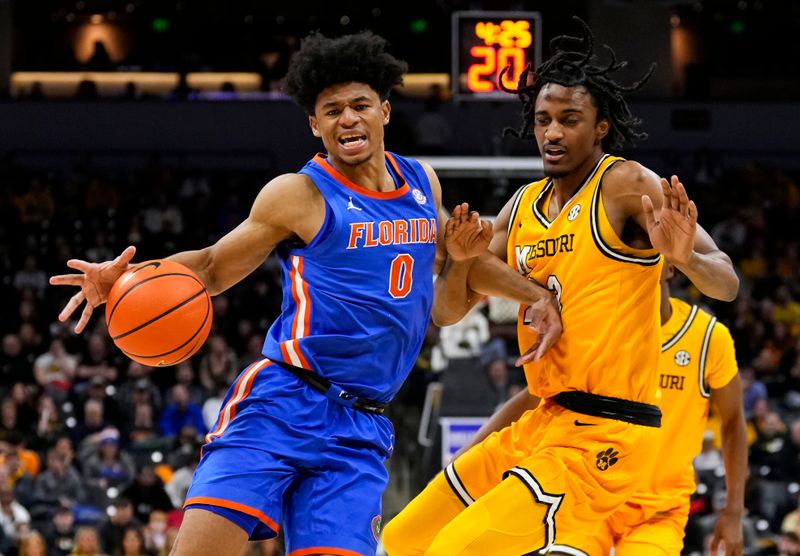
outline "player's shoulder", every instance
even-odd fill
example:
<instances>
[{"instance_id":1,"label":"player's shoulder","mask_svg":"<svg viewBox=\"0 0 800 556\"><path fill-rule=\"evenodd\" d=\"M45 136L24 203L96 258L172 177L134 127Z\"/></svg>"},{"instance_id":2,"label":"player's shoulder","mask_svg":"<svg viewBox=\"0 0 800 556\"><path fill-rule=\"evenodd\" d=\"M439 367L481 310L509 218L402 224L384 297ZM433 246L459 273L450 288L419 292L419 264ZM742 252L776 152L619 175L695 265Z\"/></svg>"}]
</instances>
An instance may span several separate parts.
<instances>
[{"instance_id":1,"label":"player's shoulder","mask_svg":"<svg viewBox=\"0 0 800 556\"><path fill-rule=\"evenodd\" d=\"M254 211L266 210L272 213L279 213L291 218L298 214L306 212L318 202L322 200L322 194L311 179L304 174L288 173L275 177L263 186L257 197L253 207Z\"/></svg>"},{"instance_id":2,"label":"player's shoulder","mask_svg":"<svg viewBox=\"0 0 800 556\"><path fill-rule=\"evenodd\" d=\"M603 176L603 190L606 195L616 191L628 193L632 190L640 190L644 193L660 183L660 177L654 172L640 163L633 160L622 160L610 166Z\"/></svg>"}]
</instances>

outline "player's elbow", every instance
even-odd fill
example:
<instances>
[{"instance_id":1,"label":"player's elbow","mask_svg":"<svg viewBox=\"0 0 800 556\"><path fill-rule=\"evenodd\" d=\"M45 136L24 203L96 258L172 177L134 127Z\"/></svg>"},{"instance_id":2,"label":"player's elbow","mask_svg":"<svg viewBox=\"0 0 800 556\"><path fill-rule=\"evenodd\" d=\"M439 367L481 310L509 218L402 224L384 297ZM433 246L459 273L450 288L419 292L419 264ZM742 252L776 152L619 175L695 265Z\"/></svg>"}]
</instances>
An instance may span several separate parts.
<instances>
[{"instance_id":1,"label":"player's elbow","mask_svg":"<svg viewBox=\"0 0 800 556\"><path fill-rule=\"evenodd\" d=\"M434 306L431 316L432 321L437 327L449 326L457 323L463 316L449 311L438 308Z\"/></svg>"},{"instance_id":2,"label":"player's elbow","mask_svg":"<svg viewBox=\"0 0 800 556\"><path fill-rule=\"evenodd\" d=\"M718 298L719 300L729 302L734 301L737 297L740 286L740 281L735 272L731 272L729 278L724 283L724 287Z\"/></svg>"}]
</instances>

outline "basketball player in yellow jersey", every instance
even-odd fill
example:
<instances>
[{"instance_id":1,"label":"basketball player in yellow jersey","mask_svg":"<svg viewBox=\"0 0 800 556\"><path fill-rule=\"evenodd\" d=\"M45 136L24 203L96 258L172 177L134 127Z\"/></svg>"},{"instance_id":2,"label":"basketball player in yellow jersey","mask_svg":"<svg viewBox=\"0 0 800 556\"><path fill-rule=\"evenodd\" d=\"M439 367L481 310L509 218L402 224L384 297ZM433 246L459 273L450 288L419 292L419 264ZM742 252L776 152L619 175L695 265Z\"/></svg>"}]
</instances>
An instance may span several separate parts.
<instances>
[{"instance_id":1,"label":"basketball player in yellow jersey","mask_svg":"<svg viewBox=\"0 0 800 556\"><path fill-rule=\"evenodd\" d=\"M536 70L532 85L523 72L517 92L523 100L525 120L520 136L536 138L548 178L523 187L498 215L489 249L528 278L551 290L561 309L563 336L543 354L527 324L538 326L542 314L537 306L520 308L519 341L529 391L543 402L460 456L440 474L385 528L383 541L389 555L482 555L513 556L544 550L569 554L576 541L601 531L604 521L644 486L655 462L661 413L658 408L659 284L662 254L710 297L729 300L736 296L739 284L729 259L696 224L698 211L675 176L669 184L638 164L605 154L605 149L619 147L625 140L641 138L622 95L626 90L609 77L620 65L595 63L590 29L584 25L585 37L559 37L551 43L555 55ZM456 321L478 300L466 287L466 277L490 272L483 256L469 258L462 246L474 240L475 216L464 205L457 207L445 230L449 261L436 283L435 320L441 324Z\"/></svg>"},{"instance_id":2,"label":"basketball player in yellow jersey","mask_svg":"<svg viewBox=\"0 0 800 556\"><path fill-rule=\"evenodd\" d=\"M659 365L659 383L662 394L659 404L663 412L661 441L656 458L658 466L645 483L646 489L632 496L623 507L607 520L601 534L589 536L575 543L576 554L608 555L613 545L617 556L670 556L680 554L683 548L684 529L688 518L690 497L695 490L693 459L700 452L710 404L713 403L722 423L722 450L726 473L727 501L715 528L711 549L715 556L721 543L725 556L741 556L743 549L741 517L743 513L748 448L741 387L735 358L733 341L727 328L703 310L670 296L669 281L673 274L673 267L667 262L662 280L661 301L661 355Z\"/></svg>"}]
</instances>

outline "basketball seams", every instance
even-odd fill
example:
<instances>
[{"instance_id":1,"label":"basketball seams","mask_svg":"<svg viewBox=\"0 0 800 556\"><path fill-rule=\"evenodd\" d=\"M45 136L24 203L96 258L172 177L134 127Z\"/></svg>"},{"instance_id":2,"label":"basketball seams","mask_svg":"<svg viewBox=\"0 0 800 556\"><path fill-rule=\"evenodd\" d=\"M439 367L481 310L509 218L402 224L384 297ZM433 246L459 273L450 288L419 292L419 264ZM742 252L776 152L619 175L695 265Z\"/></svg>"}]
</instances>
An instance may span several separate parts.
<instances>
[{"instance_id":1,"label":"basketball seams","mask_svg":"<svg viewBox=\"0 0 800 556\"><path fill-rule=\"evenodd\" d=\"M185 306L198 297L205 293L205 288L194 294L158 315L143 323L136 326L128 331L116 336L112 336L112 340L116 341L125 337L146 327L173 312Z\"/></svg>"},{"instance_id":2,"label":"basketball seams","mask_svg":"<svg viewBox=\"0 0 800 556\"><path fill-rule=\"evenodd\" d=\"M150 359L160 358L173 353L182 349L200 334L208 321L211 307L211 302L206 302L206 313L203 321L199 328L193 333L191 337L178 347L162 354L152 355L142 355L129 352L120 347L120 349L126 356L131 357ZM174 364L180 362L187 357L184 357L173 363ZM189 299L189 301L196 299L198 294ZM159 319L154 319L154 322ZM137 327L140 329L143 327Z\"/></svg>"},{"instance_id":3,"label":"basketball seams","mask_svg":"<svg viewBox=\"0 0 800 556\"><path fill-rule=\"evenodd\" d=\"M205 289L205 285L197 277L187 273L172 272L172 273L159 274L145 279L135 284L125 291L116 301L107 317L107 327L110 331L113 317L117 308L125 297L134 290L140 286L146 283L159 278L173 276L185 276L200 284L203 289Z\"/></svg>"}]
</instances>

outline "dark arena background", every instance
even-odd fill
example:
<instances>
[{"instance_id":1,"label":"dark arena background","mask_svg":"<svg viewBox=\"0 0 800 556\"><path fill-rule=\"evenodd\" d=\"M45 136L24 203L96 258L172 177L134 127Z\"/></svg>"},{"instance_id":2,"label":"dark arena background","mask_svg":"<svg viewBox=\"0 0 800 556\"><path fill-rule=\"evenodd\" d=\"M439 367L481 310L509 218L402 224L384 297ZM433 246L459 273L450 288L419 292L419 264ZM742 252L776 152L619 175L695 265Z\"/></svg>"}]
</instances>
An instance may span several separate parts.
<instances>
[{"instance_id":1,"label":"dark arena background","mask_svg":"<svg viewBox=\"0 0 800 556\"><path fill-rule=\"evenodd\" d=\"M67 259L108 260L133 243L140 261L208 245L242 221L261 186L279 174L296 171L323 146L309 131L306 115L282 93L281 83L303 36L315 29L332 36L368 29L389 39L392 53L410 64L405 85L393 92L387 149L430 161L442 180L444 207L464 201L491 218L519 186L543 176L535 144L503 136L503 128L519 126L520 102L496 89L497 72L509 63L513 72L548 55L549 38L575 29L569 16L578 15L630 65L618 79L631 82L656 61L654 77L629 100L650 138L622 153L665 176L678 174L699 207L700 223L732 258L742 284L733 303L710 302L679 277L672 285L677 295L714 313L732 332L744 393L750 448L744 521L745 554L800 554L800 67L800 2L771 0L617 0L575 1L284 2L203 0L0 0L0 478L0 554L121 554L123 535L140 538L143 550L126 554L167 555L181 520L181 507L205 434L213 424L227 388L243 366L259 358L265 332L280 311L280 272L272 256L250 277L213 300L215 325L199 354L176 367L152 369L130 361L110 342L100 310L81 336L56 317L73 291L48 286L48 276L65 272ZM431 478L496 407L525 386L521 370L516 368L516 306L489 298L460 324L440 330L432 325L416 366L389 411L396 428L396 451L389 463L391 482L384 499L384 521L390 520ZM718 424L712 410L702 454L695 460L698 488L692 499L684 554L701 554L726 496ZM284 554L280 539L249 546L251 554ZM490 35L506 20L521 24L506 44Z\"/></svg>"}]
</instances>

